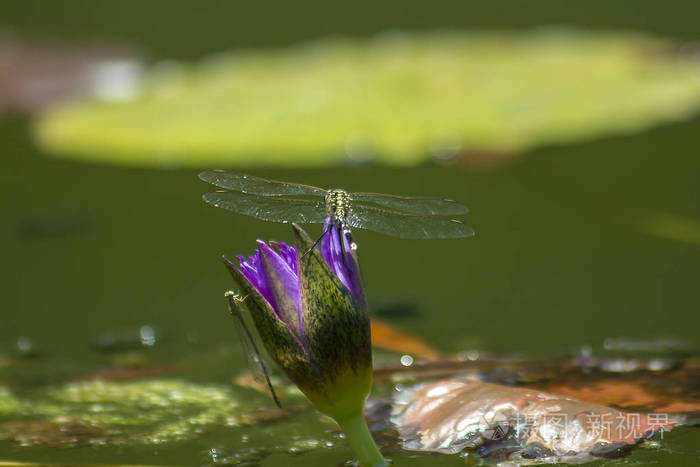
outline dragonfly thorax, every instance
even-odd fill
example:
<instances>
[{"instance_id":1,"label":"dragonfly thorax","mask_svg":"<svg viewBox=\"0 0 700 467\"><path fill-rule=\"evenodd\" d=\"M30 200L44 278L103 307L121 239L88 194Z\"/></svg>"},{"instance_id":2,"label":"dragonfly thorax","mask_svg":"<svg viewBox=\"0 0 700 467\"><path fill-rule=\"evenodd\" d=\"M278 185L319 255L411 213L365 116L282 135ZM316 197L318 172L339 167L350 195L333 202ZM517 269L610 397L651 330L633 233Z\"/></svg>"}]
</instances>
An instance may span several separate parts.
<instances>
[{"instance_id":1,"label":"dragonfly thorax","mask_svg":"<svg viewBox=\"0 0 700 467\"><path fill-rule=\"evenodd\" d=\"M326 213L330 217L332 222L342 227L346 227L347 219L351 209L351 200L348 192L341 189L330 189L325 196Z\"/></svg>"}]
</instances>

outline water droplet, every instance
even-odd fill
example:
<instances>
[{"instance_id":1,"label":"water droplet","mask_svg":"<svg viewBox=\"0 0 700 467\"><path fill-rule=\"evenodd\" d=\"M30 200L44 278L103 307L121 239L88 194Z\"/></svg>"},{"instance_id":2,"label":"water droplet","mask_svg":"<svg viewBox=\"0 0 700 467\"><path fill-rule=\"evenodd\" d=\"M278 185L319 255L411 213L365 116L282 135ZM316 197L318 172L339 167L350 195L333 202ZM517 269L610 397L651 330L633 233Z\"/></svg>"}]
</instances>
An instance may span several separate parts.
<instances>
[{"instance_id":1,"label":"water droplet","mask_svg":"<svg viewBox=\"0 0 700 467\"><path fill-rule=\"evenodd\" d=\"M410 355L405 354L407 355L402 355L400 359L400 362L402 365L407 367L412 365L414 362L414 358Z\"/></svg>"},{"instance_id":2,"label":"water droplet","mask_svg":"<svg viewBox=\"0 0 700 467\"><path fill-rule=\"evenodd\" d=\"M139 334L142 345L146 346L151 347L156 343L156 333L153 327L146 325L140 327Z\"/></svg>"}]
</instances>

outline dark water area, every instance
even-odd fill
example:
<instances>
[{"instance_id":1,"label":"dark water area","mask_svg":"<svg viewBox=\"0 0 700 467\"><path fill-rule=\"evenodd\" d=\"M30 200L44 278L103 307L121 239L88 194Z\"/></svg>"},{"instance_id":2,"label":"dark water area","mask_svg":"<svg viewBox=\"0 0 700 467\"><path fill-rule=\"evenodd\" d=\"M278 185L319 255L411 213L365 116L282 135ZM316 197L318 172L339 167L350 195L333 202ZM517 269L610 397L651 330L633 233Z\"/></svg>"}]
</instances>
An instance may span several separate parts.
<instances>
[{"instance_id":1,"label":"dark water area","mask_svg":"<svg viewBox=\"0 0 700 467\"><path fill-rule=\"evenodd\" d=\"M250 171L262 177L351 190L453 198L471 206L467 218L478 234L472 239L438 241L399 240L366 231L356 232L365 285L370 301L394 296L415 303L417 311L392 322L446 355L472 349L494 353L551 356L576 354L584 345L599 348L606 339L620 336L643 340L667 336L699 346L700 255L700 163L697 152L700 118L630 134L576 144L538 148L506 167L476 173L431 164L412 169L366 166L320 169ZM95 348L95 341L108 332L134 331L149 324L160 336L154 348L141 351L150 366L180 365L177 378L199 384L228 385L244 363L222 293L233 285L220 261L220 255L251 254L257 238L292 241L292 229L210 208L200 200L209 187L196 178L197 170L130 168L65 161L42 154L31 139L31 118L0 116L2 167L0 172L3 260L0 353L14 361L0 381L30 390L70 380L114 363L110 354ZM436 27L521 28L549 24L634 30L691 41L699 39L696 3L636 2L632 12L625 2L587 2L578 6L546 1L495 6L487 2L474 3L457 14L448 3L437 3L427 11L417 5L366 4L331 7L325 4L261 6L224 2L63 2L4 2L0 25L20 32L76 39L116 39L144 47L152 58L193 58L232 47L273 46L331 34L368 35L386 29L428 29ZM334 425L309 410L273 426L230 427L172 443L62 449L23 446L0 440L0 461L195 465L212 461L205 452L216 445L255 455L253 447L274 447L291 432L333 444L296 456L274 451L261 466L336 465L353 456L344 443L330 434ZM668 433L659 448L634 451L631 463L690 466L697 462L700 437L696 429ZM401 466L466 465L456 456L414 455L397 451L388 454ZM14 360L16 341L23 335L37 345L37 358ZM240 388L234 391L252 406L270 406L266 398ZM615 465L618 461L599 461L598 465Z\"/></svg>"},{"instance_id":2,"label":"dark water area","mask_svg":"<svg viewBox=\"0 0 700 467\"><path fill-rule=\"evenodd\" d=\"M475 238L459 241L402 241L365 231L357 235L368 295L415 298L422 312L405 324L445 353L476 346L502 352L567 350L620 335L643 337L670 335L695 341L699 322L692 305L699 298L696 283L700 253L695 244L656 237L643 231L646 217L657 212L697 220L699 165L692 150L669 152L668 147L690 148L700 127L697 120L630 137L621 137L573 146L541 149L511 167L479 174L428 166L417 169L371 168L254 172L262 176L346 189L443 196L466 201L473 210L467 217L477 230ZM196 171L134 169L80 164L45 158L31 144L26 120L2 121L3 140L10 143L17 176L6 200L9 263L20 293L7 296L18 300L2 330L4 339L27 333L59 343L62 352L83 352L84 342L54 334L58 323L62 331L87 338L105 330L105 324L117 328L150 323L173 335L197 330L205 341L228 340L230 331L221 325L225 310L221 292L231 285L219 258L252 252L255 238L291 241L291 229L208 208L199 197L209 188L196 178Z\"/></svg>"},{"instance_id":3,"label":"dark water area","mask_svg":"<svg viewBox=\"0 0 700 467\"><path fill-rule=\"evenodd\" d=\"M421 2L386 1L379 4L368 1L338 4L316 1L290 3L280 0L242 4L220 1L194 6L193 2L157 0L146 2L130 0L120 2L68 0L59 3L31 0L4 2L2 23L23 31L69 38L94 39L118 39L143 46L157 58L195 58L214 52L236 47L259 47L274 46L334 35L366 36L393 29L413 31L447 28L523 29L541 26L562 25L592 29L636 30L660 36L696 42L700 37L695 19L700 11L697 2L679 0L666 2L663 7L657 2L647 0L637 1L631 9L628 2L593 0L578 4L563 4L554 0L536 0L528 2L509 2L497 5L486 1L476 1L458 5L450 1L432 2L428 8Z\"/></svg>"}]
</instances>

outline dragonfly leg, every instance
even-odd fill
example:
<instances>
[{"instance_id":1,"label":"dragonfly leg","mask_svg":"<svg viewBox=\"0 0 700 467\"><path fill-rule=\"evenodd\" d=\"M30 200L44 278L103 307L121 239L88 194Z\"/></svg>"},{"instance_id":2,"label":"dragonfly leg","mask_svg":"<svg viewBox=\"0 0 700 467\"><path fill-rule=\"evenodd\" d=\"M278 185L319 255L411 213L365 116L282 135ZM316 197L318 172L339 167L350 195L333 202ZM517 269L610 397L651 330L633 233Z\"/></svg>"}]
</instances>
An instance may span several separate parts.
<instances>
[{"instance_id":1,"label":"dragonfly leg","mask_svg":"<svg viewBox=\"0 0 700 467\"><path fill-rule=\"evenodd\" d=\"M319 237L309 249L304 252L300 259L301 260L305 258L320 242L323 238L330 230L333 224L329 223L328 228L325 229Z\"/></svg>"}]
</instances>

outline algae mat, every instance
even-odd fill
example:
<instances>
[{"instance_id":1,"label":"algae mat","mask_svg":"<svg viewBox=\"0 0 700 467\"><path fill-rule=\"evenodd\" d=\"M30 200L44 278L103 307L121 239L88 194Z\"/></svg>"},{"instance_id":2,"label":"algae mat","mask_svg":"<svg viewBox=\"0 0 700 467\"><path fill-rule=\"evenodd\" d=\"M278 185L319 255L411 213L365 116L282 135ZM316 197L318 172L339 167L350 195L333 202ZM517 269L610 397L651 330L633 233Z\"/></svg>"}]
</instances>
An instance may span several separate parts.
<instances>
[{"instance_id":1,"label":"algae mat","mask_svg":"<svg viewBox=\"0 0 700 467\"><path fill-rule=\"evenodd\" d=\"M121 383L94 381L74 383L42 390L29 397L19 397L0 387L0 415L13 423L0 424L0 439L12 439L26 446L38 445L60 447L136 442L154 444L187 438L213 425L236 426L240 424L242 411L230 390L216 386L204 386L179 381L151 380L150 381Z\"/></svg>"}]
</instances>

